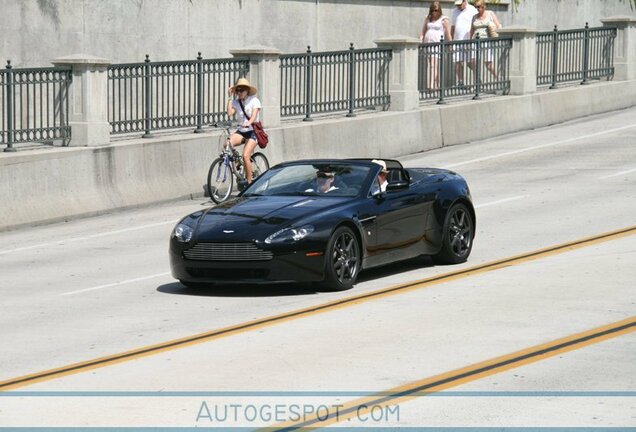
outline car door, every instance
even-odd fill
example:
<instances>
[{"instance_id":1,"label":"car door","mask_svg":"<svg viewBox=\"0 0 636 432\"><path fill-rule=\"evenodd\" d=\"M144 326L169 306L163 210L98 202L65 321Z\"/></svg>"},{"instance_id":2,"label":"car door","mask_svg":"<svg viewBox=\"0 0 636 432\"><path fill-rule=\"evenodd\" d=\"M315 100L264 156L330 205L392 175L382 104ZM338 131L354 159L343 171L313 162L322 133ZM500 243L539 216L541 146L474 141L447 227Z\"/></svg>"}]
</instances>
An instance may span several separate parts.
<instances>
[{"instance_id":1,"label":"car door","mask_svg":"<svg viewBox=\"0 0 636 432\"><path fill-rule=\"evenodd\" d=\"M386 192L376 196L369 196L368 201L360 215L360 220L367 236L368 252L366 268L416 256L426 252L426 240L425 235L428 216L435 198L434 189L429 193L422 194L421 191L416 192L410 187L406 189Z\"/></svg>"}]
</instances>

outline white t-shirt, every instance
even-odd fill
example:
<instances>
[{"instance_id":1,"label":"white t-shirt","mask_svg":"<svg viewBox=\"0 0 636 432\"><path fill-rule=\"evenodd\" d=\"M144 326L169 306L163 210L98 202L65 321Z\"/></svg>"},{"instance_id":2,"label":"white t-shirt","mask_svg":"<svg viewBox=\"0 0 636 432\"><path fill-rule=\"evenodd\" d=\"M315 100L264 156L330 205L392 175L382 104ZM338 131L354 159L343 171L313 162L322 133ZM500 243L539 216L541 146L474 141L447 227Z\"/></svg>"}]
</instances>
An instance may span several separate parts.
<instances>
[{"instance_id":1,"label":"white t-shirt","mask_svg":"<svg viewBox=\"0 0 636 432\"><path fill-rule=\"evenodd\" d=\"M470 31L471 29L473 16L477 14L478 12L476 8L468 3L463 11L456 7L453 11L451 17L451 26L455 26L453 37L453 40L463 40L470 39Z\"/></svg>"},{"instance_id":2,"label":"white t-shirt","mask_svg":"<svg viewBox=\"0 0 636 432\"><path fill-rule=\"evenodd\" d=\"M243 104L246 114L247 112L248 117L246 118L237 98L232 101L232 105L236 112L238 120L238 130L242 132L247 132L253 130L252 126L248 127L241 126L246 123L251 117L253 110L257 108L261 108L261 103L259 99L255 95L251 96L247 96ZM260 121L260 111L259 113L255 121Z\"/></svg>"}]
</instances>

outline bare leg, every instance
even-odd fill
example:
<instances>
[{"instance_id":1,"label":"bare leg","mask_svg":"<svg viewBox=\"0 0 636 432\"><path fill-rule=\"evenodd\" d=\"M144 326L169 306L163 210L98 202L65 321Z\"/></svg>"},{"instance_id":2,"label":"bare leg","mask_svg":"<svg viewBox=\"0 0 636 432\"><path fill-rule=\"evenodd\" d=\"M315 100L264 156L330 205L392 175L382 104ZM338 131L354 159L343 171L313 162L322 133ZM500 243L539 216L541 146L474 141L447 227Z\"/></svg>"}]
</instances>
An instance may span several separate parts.
<instances>
[{"instance_id":1,"label":"bare leg","mask_svg":"<svg viewBox=\"0 0 636 432\"><path fill-rule=\"evenodd\" d=\"M485 63L487 68L491 73L494 77L496 80L498 77L497 73L493 66L493 63L491 62L487 62Z\"/></svg>"},{"instance_id":2,"label":"bare leg","mask_svg":"<svg viewBox=\"0 0 636 432\"><path fill-rule=\"evenodd\" d=\"M473 59L468 62L468 66L469 68L472 72L472 79L475 84L476 84L476 63L474 59Z\"/></svg>"},{"instance_id":3,"label":"bare leg","mask_svg":"<svg viewBox=\"0 0 636 432\"><path fill-rule=\"evenodd\" d=\"M233 133L230 137L230 142L234 148L244 144L244 140L245 140L243 136L237 133ZM239 168L238 163L236 160L235 164L237 169Z\"/></svg>"},{"instance_id":4,"label":"bare leg","mask_svg":"<svg viewBox=\"0 0 636 432\"><path fill-rule=\"evenodd\" d=\"M244 140L243 136L237 133L233 133L230 137L230 141L233 147L236 147L242 145Z\"/></svg>"},{"instance_id":5,"label":"bare leg","mask_svg":"<svg viewBox=\"0 0 636 432\"><path fill-rule=\"evenodd\" d=\"M246 176L246 180L248 184L252 182L252 174L251 157L252 153L255 148L257 144L256 140L250 138L245 145L243 152L243 158Z\"/></svg>"},{"instance_id":6,"label":"bare leg","mask_svg":"<svg viewBox=\"0 0 636 432\"><path fill-rule=\"evenodd\" d=\"M457 78L457 83L463 83L464 81L463 77L464 73L463 61L459 61L455 63L456 74Z\"/></svg>"},{"instance_id":7,"label":"bare leg","mask_svg":"<svg viewBox=\"0 0 636 432\"><path fill-rule=\"evenodd\" d=\"M438 74L437 65L437 58L433 57L431 57L429 63L429 79L428 88L431 89L436 89L437 87L437 83L438 79L437 74Z\"/></svg>"}]
</instances>

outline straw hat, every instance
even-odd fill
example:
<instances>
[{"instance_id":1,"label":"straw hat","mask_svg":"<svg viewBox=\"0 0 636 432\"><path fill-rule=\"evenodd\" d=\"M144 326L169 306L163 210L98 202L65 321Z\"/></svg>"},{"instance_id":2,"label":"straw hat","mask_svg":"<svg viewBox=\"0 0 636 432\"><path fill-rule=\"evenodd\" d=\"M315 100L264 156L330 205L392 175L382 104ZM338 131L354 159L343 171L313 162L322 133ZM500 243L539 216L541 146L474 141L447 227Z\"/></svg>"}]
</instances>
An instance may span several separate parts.
<instances>
[{"instance_id":1,"label":"straw hat","mask_svg":"<svg viewBox=\"0 0 636 432\"><path fill-rule=\"evenodd\" d=\"M257 93L257 88L251 85L247 79L245 78L239 78L236 82L234 86L231 87L231 91L234 92L236 87L246 87L250 90L248 90L248 95L251 96Z\"/></svg>"}]
</instances>

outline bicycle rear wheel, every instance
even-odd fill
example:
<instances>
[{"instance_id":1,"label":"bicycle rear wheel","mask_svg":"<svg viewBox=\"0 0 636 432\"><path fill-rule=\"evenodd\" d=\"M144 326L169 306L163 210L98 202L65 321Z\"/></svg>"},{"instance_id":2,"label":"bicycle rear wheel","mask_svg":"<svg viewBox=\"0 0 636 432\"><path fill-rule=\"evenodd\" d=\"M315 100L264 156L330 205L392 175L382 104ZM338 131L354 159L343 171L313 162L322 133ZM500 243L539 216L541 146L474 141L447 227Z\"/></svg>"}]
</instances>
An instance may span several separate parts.
<instances>
[{"instance_id":1,"label":"bicycle rear wheel","mask_svg":"<svg viewBox=\"0 0 636 432\"><path fill-rule=\"evenodd\" d=\"M229 197L233 188L233 181L234 177L230 165L225 163L224 159L218 157L211 165L208 174L207 183L208 193L211 199L216 203L220 203L226 201Z\"/></svg>"},{"instance_id":2,"label":"bicycle rear wheel","mask_svg":"<svg viewBox=\"0 0 636 432\"><path fill-rule=\"evenodd\" d=\"M269 169L269 163L265 155L259 152L255 152L251 157L252 167L252 176L254 180L263 173Z\"/></svg>"}]
</instances>

